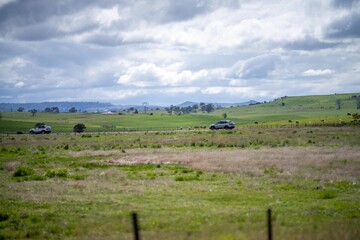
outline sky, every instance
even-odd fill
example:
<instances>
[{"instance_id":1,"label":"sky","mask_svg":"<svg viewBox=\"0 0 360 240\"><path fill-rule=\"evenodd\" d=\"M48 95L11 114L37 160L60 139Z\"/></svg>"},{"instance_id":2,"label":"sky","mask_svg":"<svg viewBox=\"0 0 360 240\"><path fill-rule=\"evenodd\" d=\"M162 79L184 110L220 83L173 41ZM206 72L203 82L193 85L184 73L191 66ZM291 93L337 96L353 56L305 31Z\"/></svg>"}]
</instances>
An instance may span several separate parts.
<instances>
[{"instance_id":1,"label":"sky","mask_svg":"<svg viewBox=\"0 0 360 240\"><path fill-rule=\"evenodd\" d=\"M151 105L162 105L179 104L185 101L238 103L250 100L268 101L278 97L360 92L360 0L181 0L55 0L0 0L0 102L26 103L31 102L86 101L110 102L116 104L141 104L146 101Z\"/></svg>"}]
</instances>

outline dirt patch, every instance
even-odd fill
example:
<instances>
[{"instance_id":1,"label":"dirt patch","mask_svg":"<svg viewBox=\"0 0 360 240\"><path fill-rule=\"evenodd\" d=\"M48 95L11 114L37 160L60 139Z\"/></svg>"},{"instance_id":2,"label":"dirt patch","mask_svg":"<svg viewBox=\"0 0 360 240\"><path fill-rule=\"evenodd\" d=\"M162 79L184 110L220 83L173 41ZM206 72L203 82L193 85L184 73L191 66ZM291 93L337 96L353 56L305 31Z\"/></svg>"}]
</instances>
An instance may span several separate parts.
<instances>
[{"instance_id":1,"label":"dirt patch","mask_svg":"<svg viewBox=\"0 0 360 240\"><path fill-rule=\"evenodd\" d=\"M308 179L314 179L330 181L338 181L343 180L355 182L359 182L360 170L360 152L358 148L347 147L343 148L318 147L314 148L308 147L304 148L287 147L283 148L243 149L223 149L219 150L213 149L200 150L162 149L151 150L137 149L127 150L126 154L116 151L86 151L85 155L100 155L109 157L101 161L111 165L157 164L182 164L197 169L208 171L213 171L228 172L240 174L248 174L258 176L269 174L275 174L283 178L302 177Z\"/></svg>"}]
</instances>

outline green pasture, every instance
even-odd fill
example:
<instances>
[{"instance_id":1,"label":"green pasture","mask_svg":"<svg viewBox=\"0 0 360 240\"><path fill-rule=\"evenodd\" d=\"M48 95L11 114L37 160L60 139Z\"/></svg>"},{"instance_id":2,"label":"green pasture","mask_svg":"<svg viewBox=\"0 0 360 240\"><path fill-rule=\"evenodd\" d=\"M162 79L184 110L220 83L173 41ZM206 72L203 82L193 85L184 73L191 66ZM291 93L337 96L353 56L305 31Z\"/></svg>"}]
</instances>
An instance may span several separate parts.
<instances>
[{"instance_id":1,"label":"green pasture","mask_svg":"<svg viewBox=\"0 0 360 240\"><path fill-rule=\"evenodd\" d=\"M360 233L360 210L359 163L360 132L357 126L336 127L257 129L244 129L232 131L164 131L144 132L31 135L0 134L0 239L133 239L131 213L135 211L139 214L140 236L144 239L266 239L266 210L270 207L273 211L274 239L357 239ZM245 171L235 169L210 170L205 156L203 165L192 167L200 156L208 152L228 154L242 148L246 154L250 154L265 150L270 152L269 158L284 158L284 162L255 165ZM287 172L296 166L289 166L283 154L276 157L280 149L289 149L295 153L288 155L289 160L295 156L297 151L322 152L324 158L305 165L297 164L298 170L291 174ZM221 165L223 161L220 154L213 166ZM299 161L309 161L298 154ZM234 159L236 164L237 155L232 155ZM141 158L145 162L136 162ZM146 158L155 159L149 162ZM163 162L155 161L163 158Z\"/></svg>"},{"instance_id":2,"label":"green pasture","mask_svg":"<svg viewBox=\"0 0 360 240\"><path fill-rule=\"evenodd\" d=\"M176 130L203 127L207 127L213 123L223 119L223 114L227 113L227 119L233 120L239 128L256 123L266 125L293 125L297 122L302 125L321 124L333 124L348 123L353 120L350 114L358 112L356 101L350 97L356 94L338 94L336 95L293 97L289 97L271 102L250 106L235 107L223 109L219 109L213 112L209 113L200 112L191 114L179 115L170 115L163 111L149 111L152 115L143 113L141 110L139 114L131 114L120 115L116 113L113 115L106 115L87 113L59 113L59 114L39 112L34 116L27 112L1 112L0 127L0 133L13 133L20 132L27 133L29 129L39 122L43 122L52 126L54 132L72 132L73 126L79 123L85 124L88 132L108 132L132 130Z\"/></svg>"},{"instance_id":3,"label":"green pasture","mask_svg":"<svg viewBox=\"0 0 360 240\"><path fill-rule=\"evenodd\" d=\"M131 213L135 211L139 216L141 239L211 239L222 240L245 239L266 239L266 212L269 207L273 210L274 239L358 239L360 232L360 132L359 122L354 122L350 114L359 112L351 93L323 96L289 97L258 105L220 109L210 113L201 112L184 115L169 115L163 111L152 111L152 115L146 114L105 115L86 113L62 113L56 114L39 112L34 116L27 112L2 112L0 120L0 239L133 239ZM212 131L201 128L222 119L224 113L238 125L233 131ZM36 135L23 134L40 121L52 126L53 133ZM73 126L81 122L87 126L85 133L77 134L72 132Z\"/></svg>"}]
</instances>

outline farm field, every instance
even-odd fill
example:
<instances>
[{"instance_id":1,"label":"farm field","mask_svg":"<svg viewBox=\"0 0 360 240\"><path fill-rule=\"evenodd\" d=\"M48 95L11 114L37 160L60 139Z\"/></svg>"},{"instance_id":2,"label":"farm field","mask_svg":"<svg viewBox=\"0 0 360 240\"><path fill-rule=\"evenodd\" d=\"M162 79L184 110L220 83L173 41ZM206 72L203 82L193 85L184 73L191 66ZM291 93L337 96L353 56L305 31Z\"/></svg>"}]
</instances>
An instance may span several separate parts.
<instances>
[{"instance_id":1,"label":"farm field","mask_svg":"<svg viewBox=\"0 0 360 240\"><path fill-rule=\"evenodd\" d=\"M0 239L134 239L131 215L135 211L139 217L141 239L267 239L266 214L268 208L272 209L274 239L358 239L360 231L360 125L350 115L358 112L351 93L325 96L288 97L257 105L216 110L210 113L197 113L185 115L169 115L164 111L154 111L152 115L146 114L106 115L86 113L38 113L34 116L27 112L2 112L0 120ZM205 127L223 118L223 113L236 122L237 128L231 131L210 131ZM35 135L24 134L39 121L52 126L53 134ZM73 126L78 123L86 124L85 132L78 134L72 133Z\"/></svg>"},{"instance_id":2,"label":"farm field","mask_svg":"<svg viewBox=\"0 0 360 240\"><path fill-rule=\"evenodd\" d=\"M59 114L39 112L34 116L27 112L5 112L1 113L0 124L0 133L15 133L20 132L27 133L36 123L43 122L52 126L54 133L71 133L73 130L73 126L79 123L85 124L86 128L86 132L109 132L142 131L183 130L205 128L211 124L223 119L223 114L226 113L228 119L233 120L236 124L237 128L247 128L254 125L277 126L283 125L290 126L296 125L303 126L307 125L348 124L353 120L351 114L359 112L357 108L357 101L351 97L359 94L338 94L334 95L315 96L287 97L270 102L251 106L234 107L223 109L218 109L210 113L199 112L190 114L180 115L170 115L165 111L147 111L153 115L146 114L142 111L138 114L120 112L113 115L106 115L90 113L59 113Z\"/></svg>"},{"instance_id":3,"label":"farm field","mask_svg":"<svg viewBox=\"0 0 360 240\"><path fill-rule=\"evenodd\" d=\"M131 214L134 210L139 216L140 234L143 239L266 239L266 210L270 207L273 211L274 238L279 239L357 239L360 233L360 189L359 185L360 167L360 129L356 126L338 127L314 127L266 129L258 128L239 129L232 131L161 131L144 132L64 134L36 135L2 134L0 156L0 238L5 239L88 239L133 239Z\"/></svg>"}]
</instances>

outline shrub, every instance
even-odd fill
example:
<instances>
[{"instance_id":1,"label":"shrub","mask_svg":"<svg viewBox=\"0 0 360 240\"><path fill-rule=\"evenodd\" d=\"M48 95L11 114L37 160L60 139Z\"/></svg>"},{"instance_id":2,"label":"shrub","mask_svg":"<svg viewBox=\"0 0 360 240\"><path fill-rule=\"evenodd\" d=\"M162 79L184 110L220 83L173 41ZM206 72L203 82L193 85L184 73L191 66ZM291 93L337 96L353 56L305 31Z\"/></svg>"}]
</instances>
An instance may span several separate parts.
<instances>
[{"instance_id":1,"label":"shrub","mask_svg":"<svg viewBox=\"0 0 360 240\"><path fill-rule=\"evenodd\" d=\"M31 168L26 166L21 166L17 167L13 175L15 177L29 176L33 174L35 172L34 169Z\"/></svg>"},{"instance_id":2,"label":"shrub","mask_svg":"<svg viewBox=\"0 0 360 240\"><path fill-rule=\"evenodd\" d=\"M48 169L46 172L45 176L48 177L52 178L55 177L67 177L68 174L68 170L65 168L60 168L58 169Z\"/></svg>"},{"instance_id":3,"label":"shrub","mask_svg":"<svg viewBox=\"0 0 360 240\"><path fill-rule=\"evenodd\" d=\"M6 213L0 213L0 222L7 221L8 220L10 216Z\"/></svg>"},{"instance_id":4,"label":"shrub","mask_svg":"<svg viewBox=\"0 0 360 240\"><path fill-rule=\"evenodd\" d=\"M79 133L84 132L84 131L86 128L87 127L83 124L79 123L80 124L76 124L73 128L73 130L75 133Z\"/></svg>"},{"instance_id":5,"label":"shrub","mask_svg":"<svg viewBox=\"0 0 360 240\"><path fill-rule=\"evenodd\" d=\"M175 181L197 181L201 180L199 178L199 176L195 175L197 176L177 176L175 177Z\"/></svg>"},{"instance_id":6,"label":"shrub","mask_svg":"<svg viewBox=\"0 0 360 240\"><path fill-rule=\"evenodd\" d=\"M326 191L321 192L320 197L320 199L332 199L337 197L336 192L328 190L324 190Z\"/></svg>"}]
</instances>

